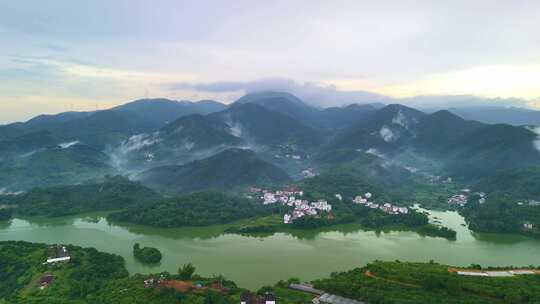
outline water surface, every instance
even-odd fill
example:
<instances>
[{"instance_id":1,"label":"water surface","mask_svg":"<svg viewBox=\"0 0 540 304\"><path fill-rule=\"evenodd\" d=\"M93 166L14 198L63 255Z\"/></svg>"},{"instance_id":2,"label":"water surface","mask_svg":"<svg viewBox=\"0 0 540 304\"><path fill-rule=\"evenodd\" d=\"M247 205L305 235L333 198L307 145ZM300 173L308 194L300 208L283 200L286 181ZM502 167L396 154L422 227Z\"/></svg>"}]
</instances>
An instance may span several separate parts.
<instances>
[{"instance_id":1,"label":"water surface","mask_svg":"<svg viewBox=\"0 0 540 304\"><path fill-rule=\"evenodd\" d=\"M431 260L458 266L469 265L473 263L496 266L540 264L540 240L514 235L486 234L474 234L465 227L463 218L455 212L438 212L432 211L431 220L438 220L457 231L457 241L450 241L440 238L424 237L410 231L392 231L388 232L366 231L355 225L344 225L327 230L280 233L264 237L253 237L221 233L225 226L216 226L201 228L163 229L140 226L109 223L101 214L53 219L28 219L16 218L9 222L0 222L0 240L19 240L48 243L67 243L87 247L94 247L101 251L118 254L125 258L128 270L132 273L146 273L164 270L175 272L182 264L192 262L197 268L197 272L203 275L222 274L235 281L241 286L253 289L292 277L310 280L327 276L334 271L346 270L363 265L377 259L427 262ZM144 246L156 247L163 253L163 260L159 265L150 267L137 262L132 255L132 245L137 242Z\"/></svg>"}]
</instances>

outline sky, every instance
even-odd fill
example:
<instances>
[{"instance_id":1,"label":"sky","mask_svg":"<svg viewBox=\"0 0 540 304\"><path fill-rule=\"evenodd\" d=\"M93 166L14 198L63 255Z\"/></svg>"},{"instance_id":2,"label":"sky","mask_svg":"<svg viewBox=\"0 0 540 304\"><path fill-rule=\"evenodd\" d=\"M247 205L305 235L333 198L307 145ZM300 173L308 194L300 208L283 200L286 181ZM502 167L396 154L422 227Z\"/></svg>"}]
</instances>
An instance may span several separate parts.
<instances>
[{"instance_id":1,"label":"sky","mask_svg":"<svg viewBox=\"0 0 540 304\"><path fill-rule=\"evenodd\" d=\"M3 0L0 4L0 123L23 120L38 114L77 110L103 109L139 98L162 97L180 100L195 100L212 98L227 104L247 92L262 90L287 90L316 105L325 106L357 102L450 103L486 102L499 105L515 105L540 109L540 1L339 1L269 1L237 0L233 1L97 0L88 1L54 0L43 1Z\"/></svg>"}]
</instances>

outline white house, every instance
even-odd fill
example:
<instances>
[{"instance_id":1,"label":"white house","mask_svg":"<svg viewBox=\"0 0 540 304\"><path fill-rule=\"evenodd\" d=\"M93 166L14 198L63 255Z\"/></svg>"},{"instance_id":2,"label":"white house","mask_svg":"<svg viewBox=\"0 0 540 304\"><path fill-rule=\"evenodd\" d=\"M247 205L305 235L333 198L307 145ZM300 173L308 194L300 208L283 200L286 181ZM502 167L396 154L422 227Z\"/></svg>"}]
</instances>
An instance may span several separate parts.
<instances>
[{"instance_id":1,"label":"white house","mask_svg":"<svg viewBox=\"0 0 540 304\"><path fill-rule=\"evenodd\" d=\"M47 259L46 263L49 264L59 262L66 262L70 260L70 256L65 256L67 257L51 258Z\"/></svg>"},{"instance_id":2,"label":"white house","mask_svg":"<svg viewBox=\"0 0 540 304\"><path fill-rule=\"evenodd\" d=\"M291 223L291 215L289 214L285 214L283 219L284 223L284 224L288 224Z\"/></svg>"}]
</instances>

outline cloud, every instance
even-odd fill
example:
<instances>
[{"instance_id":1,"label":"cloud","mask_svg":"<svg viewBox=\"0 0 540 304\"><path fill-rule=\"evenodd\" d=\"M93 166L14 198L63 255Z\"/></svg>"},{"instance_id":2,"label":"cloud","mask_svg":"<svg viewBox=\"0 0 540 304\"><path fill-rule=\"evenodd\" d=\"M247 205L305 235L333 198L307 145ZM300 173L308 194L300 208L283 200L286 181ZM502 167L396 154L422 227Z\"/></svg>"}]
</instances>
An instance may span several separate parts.
<instances>
[{"instance_id":1,"label":"cloud","mask_svg":"<svg viewBox=\"0 0 540 304\"><path fill-rule=\"evenodd\" d=\"M459 108L484 107L521 107L526 108L528 107L535 108L528 100L519 98L489 98L470 95L425 95L423 96L418 96L407 98L396 99L396 102L421 109L434 110L438 109Z\"/></svg>"},{"instance_id":2,"label":"cloud","mask_svg":"<svg viewBox=\"0 0 540 304\"><path fill-rule=\"evenodd\" d=\"M308 103L317 106L325 107L332 106L337 106L355 103L369 103L380 102L387 103L392 101L392 98L376 93L361 90L351 91L338 90L336 86L317 82L306 82L302 83L286 78L265 78L260 80L241 82L243 81L222 81L201 83L179 82L167 84L168 89L174 91L194 90L195 91L215 93L236 92L248 93L266 91L282 91L291 93Z\"/></svg>"},{"instance_id":3,"label":"cloud","mask_svg":"<svg viewBox=\"0 0 540 304\"><path fill-rule=\"evenodd\" d=\"M292 93L309 104L321 107L340 106L356 103L360 104L367 103L382 103L386 104L397 103L424 109L439 109L469 107L496 106L527 107L540 107L540 101L536 102L520 98L493 98L470 95L426 95L398 98L364 90L343 90L332 84L317 82L298 82L291 79L278 77L276 78L267 78L251 81L227 81L205 82L178 82L166 84L166 89L173 91L193 91L203 93L235 93L235 97L248 93L264 91L282 91Z\"/></svg>"}]
</instances>

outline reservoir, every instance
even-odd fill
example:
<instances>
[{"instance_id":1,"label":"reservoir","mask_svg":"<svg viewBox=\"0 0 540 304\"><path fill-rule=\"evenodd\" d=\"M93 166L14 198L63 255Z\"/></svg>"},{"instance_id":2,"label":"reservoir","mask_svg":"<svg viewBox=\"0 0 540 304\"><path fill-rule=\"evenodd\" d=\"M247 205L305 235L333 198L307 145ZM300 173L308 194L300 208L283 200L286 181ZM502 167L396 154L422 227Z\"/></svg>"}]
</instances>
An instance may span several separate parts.
<instances>
[{"instance_id":1,"label":"reservoir","mask_svg":"<svg viewBox=\"0 0 540 304\"><path fill-rule=\"evenodd\" d=\"M363 230L357 225L344 225L316 231L295 231L264 236L246 236L222 233L226 226L217 226L196 228L162 229L125 224L109 223L102 214L95 214L51 219L15 218L8 222L0 222L0 241L11 240L21 240L33 242L72 244L85 247L94 247L99 250L123 256L130 273L149 273L163 271L176 272L179 266L189 262L195 265L199 274L206 276L222 274L227 278L235 281L239 286L254 289L267 285L274 285L278 280L294 277L304 280L311 280L328 276L331 272L347 270L364 265L374 260L394 260L425 262L432 261L458 266L467 266L472 263L484 266L540 265L540 240L517 235L479 234L471 232L466 226L462 217L455 212L449 211L444 212L430 211L430 218L457 231L457 240L451 241L441 238L425 237L410 231L379 231ZM163 259L159 265L148 267L134 260L131 249L135 243L158 248L163 253Z\"/></svg>"}]
</instances>

